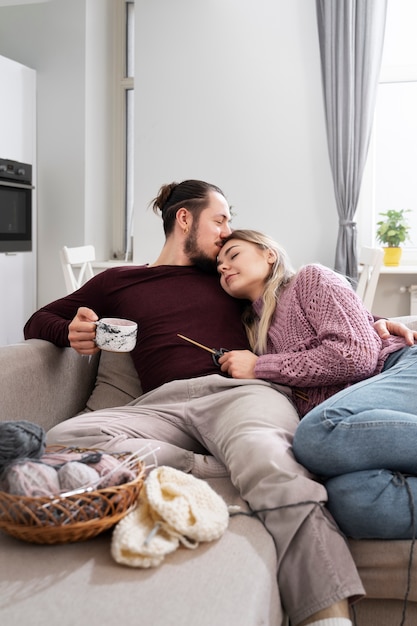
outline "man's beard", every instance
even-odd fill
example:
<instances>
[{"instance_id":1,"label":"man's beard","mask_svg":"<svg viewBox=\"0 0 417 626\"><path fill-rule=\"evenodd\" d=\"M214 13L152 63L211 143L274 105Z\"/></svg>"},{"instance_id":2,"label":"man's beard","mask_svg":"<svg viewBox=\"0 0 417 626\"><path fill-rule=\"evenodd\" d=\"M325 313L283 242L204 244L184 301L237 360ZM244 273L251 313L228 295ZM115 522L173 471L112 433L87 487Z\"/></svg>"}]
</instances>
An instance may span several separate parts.
<instances>
[{"instance_id":1,"label":"man's beard","mask_svg":"<svg viewBox=\"0 0 417 626\"><path fill-rule=\"evenodd\" d=\"M192 264L207 273L217 273L217 264L216 259L211 258L203 252L202 252L197 243L197 228L193 225L184 245L184 250Z\"/></svg>"}]
</instances>

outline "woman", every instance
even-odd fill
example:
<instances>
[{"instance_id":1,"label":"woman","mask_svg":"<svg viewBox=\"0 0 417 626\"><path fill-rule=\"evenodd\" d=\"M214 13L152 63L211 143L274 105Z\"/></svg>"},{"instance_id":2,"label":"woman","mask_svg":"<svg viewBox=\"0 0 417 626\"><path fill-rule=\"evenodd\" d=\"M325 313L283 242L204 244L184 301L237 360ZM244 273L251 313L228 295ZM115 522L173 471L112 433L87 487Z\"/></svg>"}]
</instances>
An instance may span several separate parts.
<instances>
[{"instance_id":1,"label":"woman","mask_svg":"<svg viewBox=\"0 0 417 626\"><path fill-rule=\"evenodd\" d=\"M252 351L230 351L219 360L222 371L235 378L260 378L292 386L294 400L301 417L305 416L297 430L293 446L297 459L312 472L325 478L338 477L325 483L329 493L329 508L344 531L353 536L383 537L410 536L414 533L410 525L409 490L398 491L398 472L417 474L417 458L414 434L417 430L417 346L408 346L404 338L391 336L382 341L373 328L373 319L345 279L329 269L318 265L307 265L295 273L282 249L269 238L255 231L236 230L226 239L217 260L222 286L229 295L251 301L243 316ZM394 506L386 510L391 490ZM380 529L381 509L384 509L384 527ZM375 501L382 492L381 506L375 508ZM411 484L417 503L417 485ZM363 487L358 489L358 476Z\"/></svg>"}]
</instances>

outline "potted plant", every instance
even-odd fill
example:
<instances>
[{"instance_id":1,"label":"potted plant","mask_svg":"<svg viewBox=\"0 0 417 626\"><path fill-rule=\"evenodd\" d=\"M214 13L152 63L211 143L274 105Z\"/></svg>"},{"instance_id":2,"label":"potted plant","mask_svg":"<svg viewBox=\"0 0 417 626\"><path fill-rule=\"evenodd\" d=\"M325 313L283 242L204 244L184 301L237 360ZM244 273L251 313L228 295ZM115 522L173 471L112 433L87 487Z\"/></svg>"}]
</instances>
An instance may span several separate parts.
<instances>
[{"instance_id":1,"label":"potted plant","mask_svg":"<svg viewBox=\"0 0 417 626\"><path fill-rule=\"evenodd\" d=\"M398 266L400 262L402 251L401 245L407 240L409 240L409 235L410 227L404 214L411 211L403 209L398 211L389 210L384 213L380 213L380 216L386 218L377 222L377 227L376 236L378 241L384 245L384 264L390 266Z\"/></svg>"}]
</instances>

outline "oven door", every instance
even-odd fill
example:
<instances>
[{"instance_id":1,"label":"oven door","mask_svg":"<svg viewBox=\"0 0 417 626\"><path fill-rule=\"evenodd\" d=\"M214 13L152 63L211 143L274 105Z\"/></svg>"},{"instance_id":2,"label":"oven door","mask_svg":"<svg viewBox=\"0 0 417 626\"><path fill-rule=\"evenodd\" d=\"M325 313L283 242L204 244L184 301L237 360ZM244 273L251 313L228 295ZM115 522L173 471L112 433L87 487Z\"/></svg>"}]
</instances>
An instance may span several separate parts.
<instances>
[{"instance_id":1,"label":"oven door","mask_svg":"<svg viewBox=\"0 0 417 626\"><path fill-rule=\"evenodd\" d=\"M12 182L0 180L0 253L4 252L9 253L28 251L32 251L32 185Z\"/></svg>"}]
</instances>

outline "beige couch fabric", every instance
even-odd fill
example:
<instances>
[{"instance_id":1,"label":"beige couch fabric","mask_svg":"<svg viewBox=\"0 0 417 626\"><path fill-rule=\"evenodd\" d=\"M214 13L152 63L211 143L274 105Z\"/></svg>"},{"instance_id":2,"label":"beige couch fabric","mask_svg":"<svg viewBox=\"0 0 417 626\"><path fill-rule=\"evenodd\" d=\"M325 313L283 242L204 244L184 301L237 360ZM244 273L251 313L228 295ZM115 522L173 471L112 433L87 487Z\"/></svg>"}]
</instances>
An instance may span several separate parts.
<instances>
[{"instance_id":1,"label":"beige couch fabric","mask_svg":"<svg viewBox=\"0 0 417 626\"><path fill-rule=\"evenodd\" d=\"M257 626L281 626L282 616L274 572L276 565L273 541L258 519L252 517L236 516L230 520L229 528L219 540L201 545L195 550L181 548L167 557L159 567L151 570L137 569L117 564L112 558L110 552L111 533L109 532L89 541L65 545L43 546L21 542L0 532L0 623L5 626L43 626L47 624L63 626L138 626L142 624L152 626ZM230 504L240 503L239 496L227 479L215 479L209 483Z\"/></svg>"}]
</instances>

